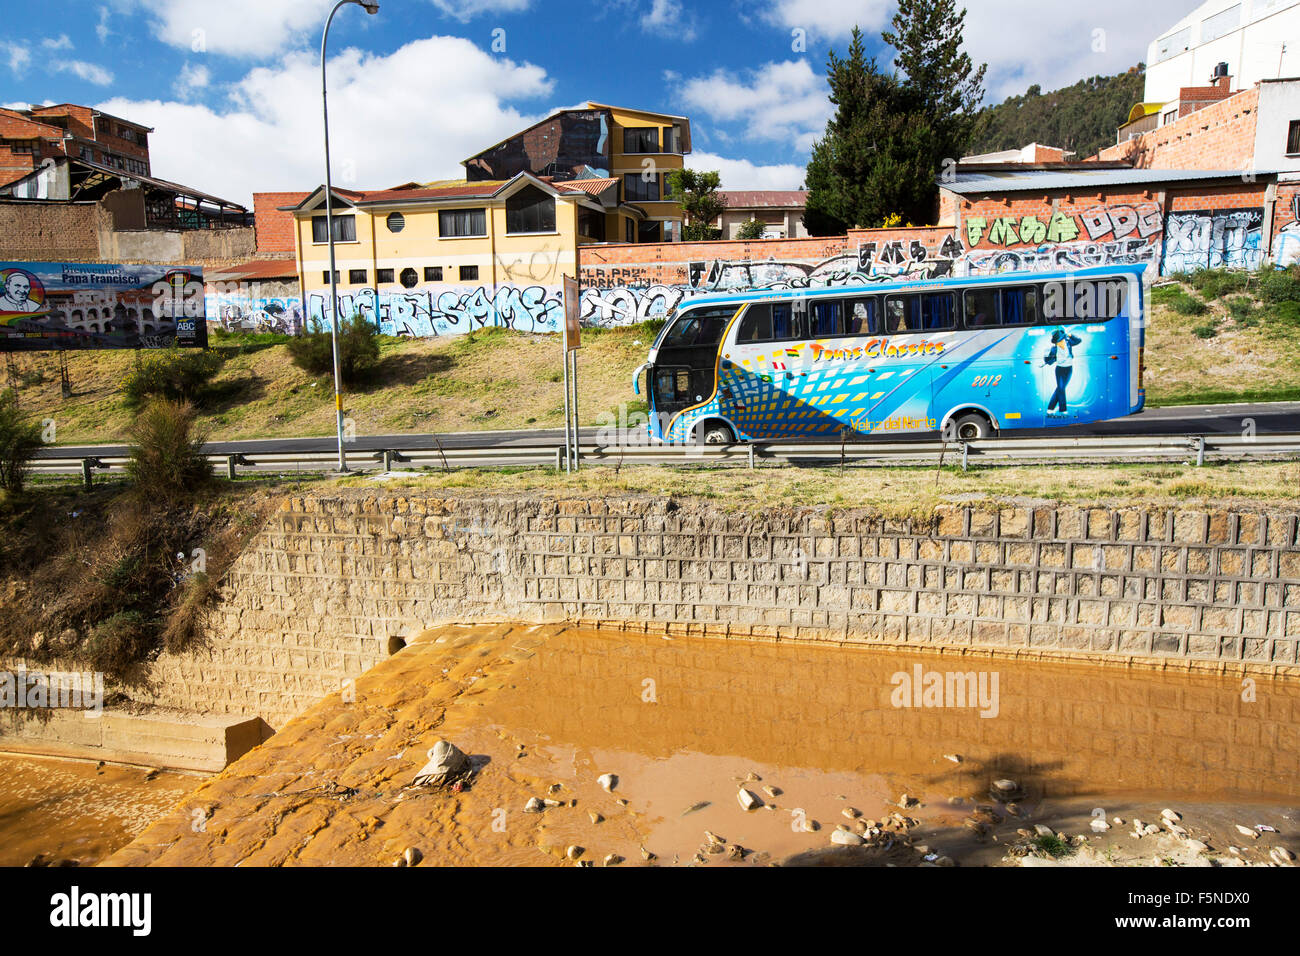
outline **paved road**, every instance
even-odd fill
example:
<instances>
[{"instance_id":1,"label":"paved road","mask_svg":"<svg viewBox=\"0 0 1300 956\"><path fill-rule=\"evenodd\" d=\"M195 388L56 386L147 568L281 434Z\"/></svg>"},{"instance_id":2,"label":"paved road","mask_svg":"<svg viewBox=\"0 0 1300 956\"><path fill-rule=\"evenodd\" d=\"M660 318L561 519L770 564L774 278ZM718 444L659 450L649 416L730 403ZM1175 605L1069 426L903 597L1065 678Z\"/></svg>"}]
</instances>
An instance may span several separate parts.
<instances>
[{"instance_id":1,"label":"paved road","mask_svg":"<svg viewBox=\"0 0 1300 956\"><path fill-rule=\"evenodd\" d=\"M1016 437L1093 436L1127 435L1132 436L1219 434L1241 434L1253 418L1256 434L1300 433L1300 402L1198 406L1176 406L1148 409L1137 415L1085 425L1015 431ZM348 452L370 452L386 449L435 449L440 443L460 447L503 447L552 446L563 442L563 429L527 429L523 430L430 434L402 434L359 437L345 446ZM211 454L241 454L252 457L258 454L308 452L327 453L337 448L334 436L321 437L263 439L209 443L205 449ZM126 455L126 445L92 445L88 446L52 446L38 451L38 457L109 457ZM598 441L597 428L583 428L582 437L584 444ZM926 441L938 437L936 432L911 437ZM902 440L897 436L889 437L890 443Z\"/></svg>"}]
</instances>

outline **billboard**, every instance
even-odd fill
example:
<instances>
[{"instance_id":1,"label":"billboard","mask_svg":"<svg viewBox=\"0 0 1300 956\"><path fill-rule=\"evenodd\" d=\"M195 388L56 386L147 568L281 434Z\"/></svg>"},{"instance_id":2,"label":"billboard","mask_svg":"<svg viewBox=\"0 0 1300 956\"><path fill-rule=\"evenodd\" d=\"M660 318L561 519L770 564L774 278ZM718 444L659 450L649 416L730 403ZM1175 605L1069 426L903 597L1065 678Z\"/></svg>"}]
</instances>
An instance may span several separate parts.
<instances>
[{"instance_id":1,"label":"billboard","mask_svg":"<svg viewBox=\"0 0 1300 956\"><path fill-rule=\"evenodd\" d=\"M202 269L189 266L21 262L0 262L0 351L124 348L207 347Z\"/></svg>"}]
</instances>

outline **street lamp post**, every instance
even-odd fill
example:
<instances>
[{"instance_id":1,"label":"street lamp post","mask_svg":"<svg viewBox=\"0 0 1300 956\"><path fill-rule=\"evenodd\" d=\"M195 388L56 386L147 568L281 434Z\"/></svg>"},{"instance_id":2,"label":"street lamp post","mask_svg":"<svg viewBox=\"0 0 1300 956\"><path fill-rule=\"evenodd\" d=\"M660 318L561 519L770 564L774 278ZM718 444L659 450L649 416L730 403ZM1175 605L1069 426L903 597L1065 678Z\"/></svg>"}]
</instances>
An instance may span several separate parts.
<instances>
[{"instance_id":1,"label":"street lamp post","mask_svg":"<svg viewBox=\"0 0 1300 956\"><path fill-rule=\"evenodd\" d=\"M326 181L327 237L328 241L331 329L339 472L348 471L344 448L344 432L338 336L339 328L335 249L335 237L332 208L332 179L330 163L326 71L326 44L330 25L336 12L344 5L354 3L364 8L368 14L378 14L379 3L365 0L338 0L328 15L322 37L321 52L322 100Z\"/></svg>"}]
</instances>

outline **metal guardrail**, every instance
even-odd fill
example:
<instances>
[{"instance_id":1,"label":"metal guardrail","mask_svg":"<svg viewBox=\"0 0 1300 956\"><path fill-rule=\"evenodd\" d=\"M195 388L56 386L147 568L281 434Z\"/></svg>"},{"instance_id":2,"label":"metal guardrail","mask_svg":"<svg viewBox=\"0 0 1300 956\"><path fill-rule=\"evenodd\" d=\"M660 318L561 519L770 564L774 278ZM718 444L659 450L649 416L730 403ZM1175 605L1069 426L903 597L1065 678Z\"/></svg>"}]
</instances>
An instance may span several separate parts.
<instances>
[{"instance_id":1,"label":"metal guardrail","mask_svg":"<svg viewBox=\"0 0 1300 956\"><path fill-rule=\"evenodd\" d=\"M727 445L585 444L580 449L582 463L596 464L745 464L754 469L761 461L825 466L953 463L995 465L1034 464L1049 462L1100 463L1131 461L1193 461L1199 466L1211 461L1300 457L1300 434L1289 433L1264 436L1119 436L1016 439L997 438L966 442L919 441L915 442L854 441L811 443L754 442ZM458 467L550 466L558 470L563 466L563 445L447 446L428 449L391 449L351 452L348 463L357 471L434 469L443 471ZM209 462L233 480L242 471L327 473L337 469L336 451L322 452L282 452L207 455ZM42 456L30 462L30 470L39 474L80 474L89 488L95 471L121 472L129 459L125 456L73 457Z\"/></svg>"}]
</instances>

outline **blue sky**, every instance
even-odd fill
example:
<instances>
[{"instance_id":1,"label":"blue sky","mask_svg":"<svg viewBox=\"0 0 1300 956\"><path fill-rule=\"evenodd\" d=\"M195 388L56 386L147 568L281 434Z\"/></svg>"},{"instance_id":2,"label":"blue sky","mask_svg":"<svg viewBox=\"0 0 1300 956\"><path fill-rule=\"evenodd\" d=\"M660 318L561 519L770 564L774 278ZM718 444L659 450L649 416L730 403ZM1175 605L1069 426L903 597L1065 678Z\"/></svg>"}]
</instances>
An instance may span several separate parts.
<instances>
[{"instance_id":1,"label":"blue sky","mask_svg":"<svg viewBox=\"0 0 1300 956\"><path fill-rule=\"evenodd\" d=\"M461 175L459 161L553 111L590 100L687 115L692 121L694 151L688 165L720 170L727 188L794 188L800 185L809 149L831 113L823 74L827 49L843 50L855 22L869 35L870 51L888 65L891 53L878 39L895 6L890 0L729 0L694 4L679 0L382 0L377 16L350 4L338 12L330 36L331 138L336 182L363 189ZM151 145L155 174L248 204L253 190L309 189L323 181L319 103L319 36L331 0L59 0L0 37L0 104L76 101L155 127ZM1094 0L1086 5L1055 0L968 0L967 46L978 61L989 62L988 99L999 100L1036 82L1047 89L1098 73L1115 72L1145 58L1147 44L1197 4L1186 0Z\"/></svg>"}]
</instances>

